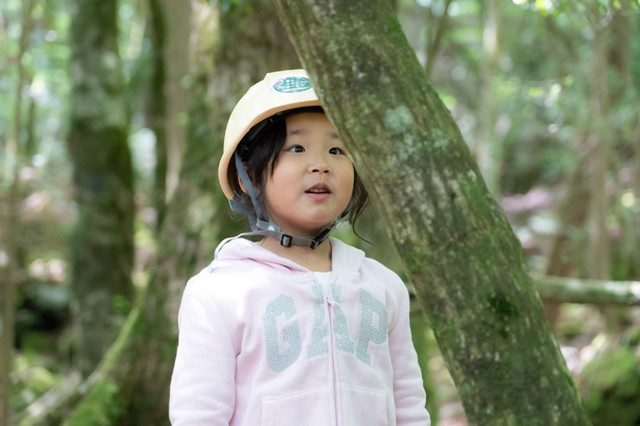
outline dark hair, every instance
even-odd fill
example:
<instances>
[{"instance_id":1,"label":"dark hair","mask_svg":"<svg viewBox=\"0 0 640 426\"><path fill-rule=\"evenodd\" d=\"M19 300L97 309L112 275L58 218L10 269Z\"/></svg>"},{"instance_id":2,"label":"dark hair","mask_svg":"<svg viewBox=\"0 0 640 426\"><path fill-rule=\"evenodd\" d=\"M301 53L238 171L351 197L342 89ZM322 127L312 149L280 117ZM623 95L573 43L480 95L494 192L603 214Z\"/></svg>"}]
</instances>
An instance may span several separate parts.
<instances>
[{"instance_id":1,"label":"dark hair","mask_svg":"<svg viewBox=\"0 0 640 426\"><path fill-rule=\"evenodd\" d=\"M324 113L321 107L311 107L289 110L264 120L253 127L246 135L258 134L252 137L245 136L236 149L254 186L260 202L264 203L265 186L269 175L273 174L274 168L286 139L286 118L299 113L308 112ZM366 207L368 199L368 193L354 168L354 183L348 216L348 220L353 227ZM249 197L240 187L234 162L232 161L228 170L228 181L234 185L234 198L241 202L251 202Z\"/></svg>"}]
</instances>

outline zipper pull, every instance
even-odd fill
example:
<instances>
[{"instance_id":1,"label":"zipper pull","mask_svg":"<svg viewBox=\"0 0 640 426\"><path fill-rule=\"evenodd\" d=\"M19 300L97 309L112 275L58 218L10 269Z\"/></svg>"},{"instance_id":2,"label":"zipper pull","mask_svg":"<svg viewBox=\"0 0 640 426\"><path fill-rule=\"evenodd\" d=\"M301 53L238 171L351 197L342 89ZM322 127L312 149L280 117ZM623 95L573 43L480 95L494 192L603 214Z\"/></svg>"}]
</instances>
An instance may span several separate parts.
<instances>
[{"instance_id":1,"label":"zipper pull","mask_svg":"<svg viewBox=\"0 0 640 426\"><path fill-rule=\"evenodd\" d=\"M340 305L340 303L334 300L331 293L329 291L327 297L327 302L333 307L339 307Z\"/></svg>"}]
</instances>

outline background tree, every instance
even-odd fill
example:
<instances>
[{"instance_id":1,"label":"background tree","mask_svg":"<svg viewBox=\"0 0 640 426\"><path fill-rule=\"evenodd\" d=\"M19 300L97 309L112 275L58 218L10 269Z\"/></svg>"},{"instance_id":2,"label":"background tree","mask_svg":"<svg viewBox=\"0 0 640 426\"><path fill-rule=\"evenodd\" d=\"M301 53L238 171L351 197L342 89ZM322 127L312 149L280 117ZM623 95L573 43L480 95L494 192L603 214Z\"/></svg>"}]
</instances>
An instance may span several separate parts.
<instances>
[{"instance_id":1,"label":"background tree","mask_svg":"<svg viewBox=\"0 0 640 426\"><path fill-rule=\"evenodd\" d=\"M454 121L429 84L388 3L384 1L350 4L329 0L309 4L304 0L276 0L281 17L336 129L351 151L355 164L372 193L408 276L415 286L418 299L425 308L450 371L460 392L468 419L474 424L542 424L583 425L589 423L578 393L565 364L528 273L519 244L506 219L490 195Z\"/></svg>"},{"instance_id":2,"label":"background tree","mask_svg":"<svg viewBox=\"0 0 640 426\"><path fill-rule=\"evenodd\" d=\"M33 114L30 114L28 124L23 124L22 89L31 85L32 75L21 60L29 49L29 34L34 24L33 11L35 0L28 0L22 4L21 13L22 28L19 39L17 69L18 67L18 80L16 88L13 121L5 150L0 181L9 188L6 197L5 209L0 209L0 220L7 225L0 236L4 242L3 247L7 252L5 261L0 266L0 303L0 424L7 424L10 417L10 378L15 334L13 328L15 313L16 286L25 279L23 250L20 246L21 228L19 217L19 208L23 198L22 189L19 175L23 163L29 154L33 137L30 125L33 121ZM36 104L32 101L29 111L33 111ZM22 137L26 133L27 137Z\"/></svg>"},{"instance_id":3,"label":"background tree","mask_svg":"<svg viewBox=\"0 0 640 426\"><path fill-rule=\"evenodd\" d=\"M78 338L78 362L84 375L91 373L115 338L129 309L133 289L131 278L133 263L133 223L135 211L133 201L133 176L130 152L127 142L129 129L128 114L124 100L124 85L117 43L117 9L115 1L76 0L74 4L71 31L72 59L71 66L73 82L71 122L68 147L74 168L74 179L79 216L73 238L72 281Z\"/></svg>"}]
</instances>

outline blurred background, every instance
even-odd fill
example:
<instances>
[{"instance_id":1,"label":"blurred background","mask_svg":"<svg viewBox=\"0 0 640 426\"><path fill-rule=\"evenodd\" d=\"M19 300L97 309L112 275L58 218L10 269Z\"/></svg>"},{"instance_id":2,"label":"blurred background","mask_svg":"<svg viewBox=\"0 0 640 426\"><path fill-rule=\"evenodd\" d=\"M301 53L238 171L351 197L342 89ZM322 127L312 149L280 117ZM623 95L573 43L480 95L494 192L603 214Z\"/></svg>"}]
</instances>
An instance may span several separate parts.
<instances>
[{"instance_id":1,"label":"blurred background","mask_svg":"<svg viewBox=\"0 0 640 426\"><path fill-rule=\"evenodd\" d=\"M94 370L133 312L156 323L140 333L171 346L156 365L170 365L175 352L175 314L186 279L210 262L217 242L244 229L243 219L231 215L215 178L227 116L241 95L267 72L300 66L271 2L255 0L183 1L161 0L3 0L0 4L0 305L2 311L0 361L2 424L17 424L27 416L59 408L42 397L65 399ZM533 278L542 287L550 276L564 295L542 297L560 346L595 425L640 425L640 308L640 194L640 6L638 0L394 0L394 6L407 37L437 92L455 119L494 196L502 206L522 244ZM440 426L466 425L464 413L425 318L416 307L412 321L433 415ZM337 230L340 237L400 272L399 264L373 207L356 227L364 242L347 229ZM119 363L135 365L134 357L121 353Z\"/></svg>"}]
</instances>

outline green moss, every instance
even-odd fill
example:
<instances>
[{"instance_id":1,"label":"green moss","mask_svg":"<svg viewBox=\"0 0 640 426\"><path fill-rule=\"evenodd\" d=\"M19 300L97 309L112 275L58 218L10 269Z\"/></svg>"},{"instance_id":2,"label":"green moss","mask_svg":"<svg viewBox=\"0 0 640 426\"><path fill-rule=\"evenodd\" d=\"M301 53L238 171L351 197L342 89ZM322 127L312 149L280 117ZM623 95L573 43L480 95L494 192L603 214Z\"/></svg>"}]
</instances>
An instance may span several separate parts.
<instances>
[{"instance_id":1,"label":"green moss","mask_svg":"<svg viewBox=\"0 0 640 426\"><path fill-rule=\"evenodd\" d=\"M511 300L510 296L504 293L500 292L496 292L495 294L491 295L488 299L489 304L495 311L500 317L507 318L517 316L519 312L517 307L515 303Z\"/></svg>"},{"instance_id":2,"label":"green moss","mask_svg":"<svg viewBox=\"0 0 640 426\"><path fill-rule=\"evenodd\" d=\"M578 380L586 408L594 424L603 425L631 426L640 423L640 362L630 348L616 348L589 362L579 375Z\"/></svg>"},{"instance_id":3,"label":"green moss","mask_svg":"<svg viewBox=\"0 0 640 426\"><path fill-rule=\"evenodd\" d=\"M64 424L64 426L84 426L88 425L97 426L108 426L118 424L119 419L121 419L125 410L125 402L120 395L119 388L115 383L106 380L92 388L90 392L78 408L74 410L71 416Z\"/></svg>"},{"instance_id":4,"label":"green moss","mask_svg":"<svg viewBox=\"0 0 640 426\"><path fill-rule=\"evenodd\" d=\"M425 262L424 255L418 251L411 251L407 253L405 259L405 263L410 274L414 275L418 275L422 273L423 269L425 266Z\"/></svg>"}]
</instances>

